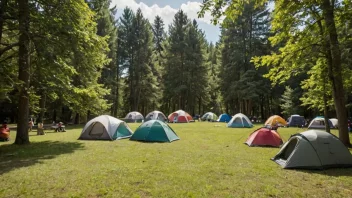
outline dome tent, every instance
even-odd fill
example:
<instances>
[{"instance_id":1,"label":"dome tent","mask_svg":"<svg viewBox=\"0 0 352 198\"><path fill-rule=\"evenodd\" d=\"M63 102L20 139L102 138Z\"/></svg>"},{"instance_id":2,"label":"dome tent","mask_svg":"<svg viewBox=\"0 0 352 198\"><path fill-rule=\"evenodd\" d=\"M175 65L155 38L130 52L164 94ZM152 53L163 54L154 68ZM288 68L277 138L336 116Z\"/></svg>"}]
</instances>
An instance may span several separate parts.
<instances>
[{"instance_id":1,"label":"dome tent","mask_svg":"<svg viewBox=\"0 0 352 198\"><path fill-rule=\"evenodd\" d=\"M277 115L274 115L270 117L266 120L265 125L266 126L275 126L277 124L283 126L287 126L287 122L281 117Z\"/></svg>"},{"instance_id":2,"label":"dome tent","mask_svg":"<svg viewBox=\"0 0 352 198\"><path fill-rule=\"evenodd\" d=\"M250 135L245 143L246 144L249 146L260 146L267 147L265 146L276 147L280 147L280 146L283 142L281 137L280 136L276 131L266 128L261 128L256 130L252 133Z\"/></svg>"},{"instance_id":3,"label":"dome tent","mask_svg":"<svg viewBox=\"0 0 352 198\"><path fill-rule=\"evenodd\" d=\"M229 115L225 113L223 114L221 114L217 120L219 122L229 122L230 121L232 117Z\"/></svg>"},{"instance_id":4,"label":"dome tent","mask_svg":"<svg viewBox=\"0 0 352 198\"><path fill-rule=\"evenodd\" d=\"M143 115L140 113L136 111L132 111L134 112L130 112L125 116L124 120L127 122L142 122L144 119Z\"/></svg>"},{"instance_id":5,"label":"dome tent","mask_svg":"<svg viewBox=\"0 0 352 198\"><path fill-rule=\"evenodd\" d=\"M319 116L319 117L314 118L310 123L308 127L308 129L325 129L325 121L324 117ZM334 128L332 123L328 118L328 123L330 128Z\"/></svg>"},{"instance_id":6,"label":"dome tent","mask_svg":"<svg viewBox=\"0 0 352 198\"><path fill-rule=\"evenodd\" d=\"M130 140L142 141L153 142L171 142L177 140L179 140L179 138L173 130L165 123L158 120L152 120L145 122L140 126L139 126L135 132L131 137Z\"/></svg>"},{"instance_id":7,"label":"dome tent","mask_svg":"<svg viewBox=\"0 0 352 198\"><path fill-rule=\"evenodd\" d=\"M204 114L201 118L201 120L206 121L216 121L218 119L217 115L211 112L208 112Z\"/></svg>"},{"instance_id":8,"label":"dome tent","mask_svg":"<svg viewBox=\"0 0 352 198\"><path fill-rule=\"evenodd\" d=\"M113 117L106 115L102 115L93 119L86 123L79 138L81 140L113 140L125 138L128 138L132 135L132 131L125 122Z\"/></svg>"},{"instance_id":9,"label":"dome tent","mask_svg":"<svg viewBox=\"0 0 352 198\"><path fill-rule=\"evenodd\" d=\"M338 128L338 119L334 118L332 118L328 120L332 121L331 122L334 128Z\"/></svg>"},{"instance_id":10,"label":"dome tent","mask_svg":"<svg viewBox=\"0 0 352 198\"><path fill-rule=\"evenodd\" d=\"M352 167L352 155L342 142L335 136L329 133L323 131L313 130L309 130L304 132L293 135L290 138L282 147L279 152L279 153L271 159L284 168L292 168L315 169L323 169L327 168L340 167Z\"/></svg>"},{"instance_id":11,"label":"dome tent","mask_svg":"<svg viewBox=\"0 0 352 198\"><path fill-rule=\"evenodd\" d=\"M287 126L290 127L300 127L305 126L306 122L304 117L299 115L292 115L288 118L287 122Z\"/></svg>"},{"instance_id":12,"label":"dome tent","mask_svg":"<svg viewBox=\"0 0 352 198\"><path fill-rule=\"evenodd\" d=\"M176 111L170 114L168 117L169 122L181 123L185 123L192 122L194 121L192 117L186 112L182 110L177 110L179 111Z\"/></svg>"},{"instance_id":13,"label":"dome tent","mask_svg":"<svg viewBox=\"0 0 352 198\"><path fill-rule=\"evenodd\" d=\"M228 122L227 127L236 128L250 128L254 126L251 122L247 116L241 113L237 113L239 114L234 115L230 121Z\"/></svg>"},{"instance_id":14,"label":"dome tent","mask_svg":"<svg viewBox=\"0 0 352 198\"><path fill-rule=\"evenodd\" d=\"M167 118L162 112L158 111L153 111L149 113L148 113L145 118L145 121L154 120L159 120L164 122L167 121Z\"/></svg>"}]
</instances>

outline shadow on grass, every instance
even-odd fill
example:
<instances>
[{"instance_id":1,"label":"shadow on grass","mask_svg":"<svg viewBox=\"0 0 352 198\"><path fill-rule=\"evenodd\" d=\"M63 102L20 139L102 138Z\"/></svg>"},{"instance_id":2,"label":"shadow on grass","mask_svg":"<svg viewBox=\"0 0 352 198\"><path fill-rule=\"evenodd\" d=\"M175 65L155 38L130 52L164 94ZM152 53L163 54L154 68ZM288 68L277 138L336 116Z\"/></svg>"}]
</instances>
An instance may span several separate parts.
<instances>
[{"instance_id":1,"label":"shadow on grass","mask_svg":"<svg viewBox=\"0 0 352 198\"><path fill-rule=\"evenodd\" d=\"M42 142L33 142L28 145L20 145L8 144L0 146L0 175L8 172L14 169L32 166L44 160L52 159L60 155L73 153L76 150L80 150L84 148L83 144L78 142L71 142L49 141L44 141Z\"/></svg>"},{"instance_id":2,"label":"shadow on grass","mask_svg":"<svg viewBox=\"0 0 352 198\"><path fill-rule=\"evenodd\" d=\"M352 177L352 168L330 168L332 169L320 170L295 170L298 171L311 174L318 174L328 176L336 177L345 176Z\"/></svg>"}]
</instances>

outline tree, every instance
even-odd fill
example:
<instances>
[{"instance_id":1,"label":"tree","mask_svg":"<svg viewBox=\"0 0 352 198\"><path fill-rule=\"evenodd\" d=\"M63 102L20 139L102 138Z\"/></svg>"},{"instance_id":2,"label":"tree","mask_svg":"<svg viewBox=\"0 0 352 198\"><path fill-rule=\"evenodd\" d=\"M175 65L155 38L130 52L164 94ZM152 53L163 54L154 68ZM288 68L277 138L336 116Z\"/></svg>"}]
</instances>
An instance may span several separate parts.
<instances>
[{"instance_id":1,"label":"tree","mask_svg":"<svg viewBox=\"0 0 352 198\"><path fill-rule=\"evenodd\" d=\"M29 105L29 94L28 92L30 80L30 59L29 61L30 53L29 22L30 18L30 14L29 1L27 0L18 0L19 28L19 46L18 57L19 73L18 78L20 82L19 91L19 95L17 131L16 135L15 144L29 144L28 127Z\"/></svg>"},{"instance_id":2,"label":"tree","mask_svg":"<svg viewBox=\"0 0 352 198\"><path fill-rule=\"evenodd\" d=\"M273 13L272 30L275 34L270 40L273 45L281 45L279 52L274 52L270 55L254 59L256 65L270 66L271 68L269 76L277 75L272 79L280 79L284 81L295 75L301 71L304 65L303 63L307 57L314 55L322 55L326 60L328 71L328 76L332 86L332 90L337 117L339 121L339 138L346 146L350 146L349 136L347 126L347 114L345 104L345 94L342 76L342 69L341 52L336 24L338 20L343 20L343 18L336 18L336 13L343 11L344 6L349 6L348 2L338 3L334 1L325 0L317 1L289 2L282 0L276 0ZM204 15L205 10L211 9L215 19L219 18L222 14L222 8L228 5L229 1L207 1L203 4L200 16ZM240 1L231 1L224 14L232 19L236 19L242 12ZM256 1L254 6L261 6L268 2L267 0ZM315 53L318 51L322 53Z\"/></svg>"},{"instance_id":3,"label":"tree","mask_svg":"<svg viewBox=\"0 0 352 198\"><path fill-rule=\"evenodd\" d=\"M165 47L166 52L165 55L165 64L163 78L165 88L164 89L164 101L167 101L167 110L183 109L190 112L194 115L196 112L201 113L201 107L208 102L207 90L208 84L207 66L205 63L205 56L207 45L203 32L198 28L198 24L195 20L191 23L186 14L181 10L175 14L173 23L169 26L169 35L167 43ZM198 104L198 110L195 109Z\"/></svg>"},{"instance_id":4,"label":"tree","mask_svg":"<svg viewBox=\"0 0 352 198\"><path fill-rule=\"evenodd\" d=\"M288 86L286 86L285 89L285 91L280 100L282 103L280 104L282 111L283 109L283 114L287 115L288 116L294 114L296 111L296 107L293 102L294 93L292 92L295 91Z\"/></svg>"}]
</instances>

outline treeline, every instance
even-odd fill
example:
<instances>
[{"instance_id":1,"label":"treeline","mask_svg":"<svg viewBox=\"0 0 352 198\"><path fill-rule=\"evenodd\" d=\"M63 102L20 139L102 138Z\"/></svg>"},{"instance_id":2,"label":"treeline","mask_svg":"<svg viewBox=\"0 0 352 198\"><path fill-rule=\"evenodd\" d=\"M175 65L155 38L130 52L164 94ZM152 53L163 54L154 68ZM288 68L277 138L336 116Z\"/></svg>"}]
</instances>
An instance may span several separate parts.
<instances>
[{"instance_id":1,"label":"treeline","mask_svg":"<svg viewBox=\"0 0 352 198\"><path fill-rule=\"evenodd\" d=\"M129 8L119 11L112 7L110 0L86 0L66 1L44 0L2 0L0 11L0 106L2 119L8 118L19 125L16 143L29 143L27 127L28 118L33 116L39 121L49 122L58 121L81 123L96 115L107 114L122 118L130 111L139 111L144 115L153 110L160 110L167 114L179 109L183 109L194 115L212 111L218 114L225 112L231 114L241 112L249 116L255 116L263 120L273 114L288 116L292 114L299 114L309 117L324 113L328 117L335 117L331 77L327 66L328 62L322 57L328 55L319 42L324 36L325 27L319 17L322 13L313 6L310 17L302 19L317 21L313 27L297 21L292 30L285 30L286 19L282 25L275 23L275 10L270 12L267 5L263 4L258 5L250 1L240 5L242 12L234 17L226 17L221 28L220 40L216 43L209 43L205 38L205 34L198 26L197 22L188 18L186 14L181 10L175 15L172 24L166 27L161 17L157 16L153 22L148 21L138 9L135 13ZM342 43L343 83L349 85L351 64L350 37L351 25L350 4L341 4L338 13L338 36ZM351 86L346 86L348 99L352 99ZM294 36L287 33L293 30L297 31ZM116 19L117 12L122 12L121 17ZM302 39L296 42L297 37Z\"/></svg>"}]
</instances>

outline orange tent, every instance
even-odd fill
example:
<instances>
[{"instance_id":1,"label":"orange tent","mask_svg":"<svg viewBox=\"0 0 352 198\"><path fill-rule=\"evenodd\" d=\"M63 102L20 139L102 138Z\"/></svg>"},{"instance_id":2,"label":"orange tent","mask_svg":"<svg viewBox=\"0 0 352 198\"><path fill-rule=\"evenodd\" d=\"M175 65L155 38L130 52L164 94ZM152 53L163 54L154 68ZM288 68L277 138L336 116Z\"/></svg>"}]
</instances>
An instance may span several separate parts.
<instances>
[{"instance_id":1,"label":"orange tent","mask_svg":"<svg viewBox=\"0 0 352 198\"><path fill-rule=\"evenodd\" d=\"M287 122L281 117L277 115L274 115L270 117L266 120L265 124L266 126L270 125L271 126L275 126L277 124L283 126L287 126Z\"/></svg>"}]
</instances>

